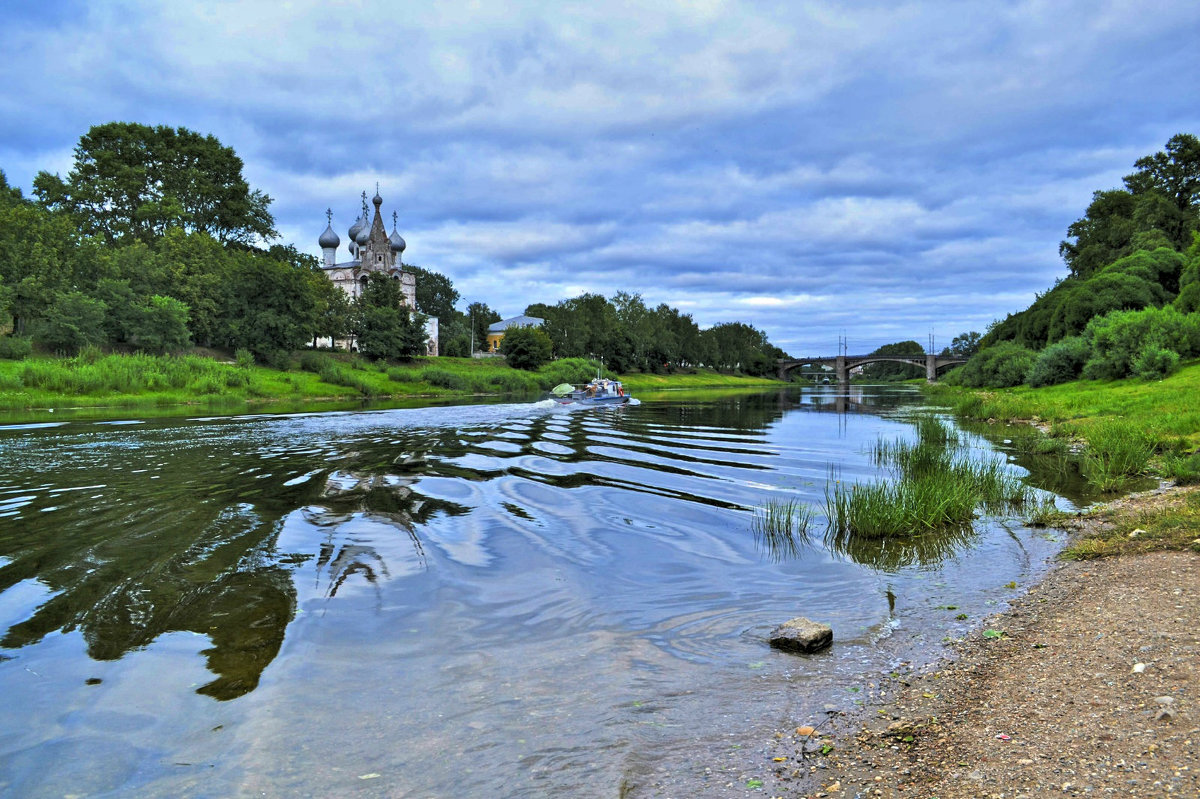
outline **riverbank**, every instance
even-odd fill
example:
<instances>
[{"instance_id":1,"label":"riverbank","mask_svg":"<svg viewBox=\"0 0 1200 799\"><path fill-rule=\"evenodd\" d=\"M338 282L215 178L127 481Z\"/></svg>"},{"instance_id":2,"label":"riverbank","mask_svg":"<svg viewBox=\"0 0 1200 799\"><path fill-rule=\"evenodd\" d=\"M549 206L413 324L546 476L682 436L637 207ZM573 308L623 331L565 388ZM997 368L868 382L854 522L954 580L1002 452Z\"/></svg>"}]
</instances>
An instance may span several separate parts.
<instances>
[{"instance_id":1,"label":"riverbank","mask_svg":"<svg viewBox=\"0 0 1200 799\"><path fill-rule=\"evenodd\" d=\"M582 383L596 374L596 363L583 359L563 359L531 372L511 368L499 359L419 358L403 363L374 362L348 353L306 352L297 354L285 370L258 365L247 358L233 360L213 351L179 356L162 356L86 353L76 358L29 357L22 360L0 360L0 418L9 423L45 421L53 413L89 418L122 419L168 416L202 412L218 415L355 409L369 402L374 408L434 400L472 400L489 397L527 399L563 382ZM750 388L784 384L776 380L698 370L688 373L620 376L628 390L644 392L705 388Z\"/></svg>"},{"instance_id":2,"label":"riverbank","mask_svg":"<svg viewBox=\"0 0 1200 799\"><path fill-rule=\"evenodd\" d=\"M874 700L853 716L836 716L830 733L818 742L789 729L778 734L774 786L766 788L777 796L1031 797L1045 795L1200 796L1200 629L1200 541L1188 551L1150 551L1096 560L1063 561L1007 610L984 621L974 634L953 646L949 657L922 671L879 683ZM1072 521L1072 546L1091 538L1130 537L1130 528L1149 518L1168 518L1200 509L1200 491L1194 488L1167 488L1122 499ZM800 753L830 746L827 756Z\"/></svg>"},{"instance_id":3,"label":"riverbank","mask_svg":"<svg viewBox=\"0 0 1200 799\"><path fill-rule=\"evenodd\" d=\"M794 797L1033 797L1045 795L1200 796L1200 601L1200 489L1164 483L1157 489L1113 499L1076 516L1061 515L1052 522L1070 532L1067 546L1049 573L1005 610L985 620L935 664L876 682L871 700L857 711L803 722L799 728L779 732L773 745L773 774L763 787L770 795ZM1180 469L1200 435L1193 399L1200 368L1194 365L1163 381L1082 382L1046 389L984 393L935 388L934 396L973 418L1032 422L1058 436L1088 443L1088 433L1119 420L1148 432L1156 447L1155 464L1160 472ZM825 734L812 734L805 726L819 727Z\"/></svg>"}]
</instances>

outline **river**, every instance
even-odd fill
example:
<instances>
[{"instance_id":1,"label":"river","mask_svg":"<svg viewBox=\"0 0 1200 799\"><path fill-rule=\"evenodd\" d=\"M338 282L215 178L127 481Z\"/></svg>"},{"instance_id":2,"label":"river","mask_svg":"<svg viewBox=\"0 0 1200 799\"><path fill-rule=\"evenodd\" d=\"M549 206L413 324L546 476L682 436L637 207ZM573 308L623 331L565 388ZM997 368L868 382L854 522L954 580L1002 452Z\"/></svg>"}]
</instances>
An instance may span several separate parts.
<instances>
[{"instance_id":1,"label":"river","mask_svg":"<svg viewBox=\"0 0 1200 799\"><path fill-rule=\"evenodd\" d=\"M351 412L3 426L0 437L0 794L193 796L324 795L447 797L615 796L670 768L698 771L706 752L811 719L828 705L851 707L879 674L939 656L944 638L962 634L1040 573L1060 543L1014 518L982 519L969 532L935 544L845 554L829 550L818 530L809 540L781 541L754 534L754 513L774 498L821 504L827 479L867 480L877 473L867 449L880 437L913 437L909 413L922 396L910 388L856 387L848 399L819 386L758 394L676 395L622 409L561 409L534 402ZM775 652L765 642L773 626L799 614L827 622L836 630L833 649L808 657Z\"/></svg>"}]
</instances>

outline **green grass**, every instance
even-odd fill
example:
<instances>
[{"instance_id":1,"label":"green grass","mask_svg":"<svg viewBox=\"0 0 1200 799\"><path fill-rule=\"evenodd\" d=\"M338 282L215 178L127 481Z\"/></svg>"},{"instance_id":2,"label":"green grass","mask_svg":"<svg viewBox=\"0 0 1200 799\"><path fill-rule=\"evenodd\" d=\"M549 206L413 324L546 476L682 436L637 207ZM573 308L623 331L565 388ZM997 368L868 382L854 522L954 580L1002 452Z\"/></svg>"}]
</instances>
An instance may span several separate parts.
<instances>
[{"instance_id":1,"label":"green grass","mask_svg":"<svg viewBox=\"0 0 1200 799\"><path fill-rule=\"evenodd\" d=\"M1200 448L1200 404L1194 400L1200 390L1200 363L1190 363L1160 382L1131 379L1112 381L1078 381L1036 389L1023 387L994 391L979 391L936 384L929 389L934 397L954 407L955 411L969 417L1002 421L1035 419L1055 424L1069 434L1085 437L1087 429L1095 424L1116 418L1123 418L1137 424L1153 434L1160 442L1178 438L1187 449Z\"/></svg>"},{"instance_id":2,"label":"green grass","mask_svg":"<svg viewBox=\"0 0 1200 799\"><path fill-rule=\"evenodd\" d=\"M401 364L376 362L348 353L305 351L292 357L290 371L251 365L245 356L238 362L197 355L157 356L142 354L104 354L91 350L76 358L33 356L20 360L0 359L0 412L8 422L32 420L49 409L109 409L109 417L144 415L166 408L202 408L209 411L235 413L254 406L328 402L342 406L352 401L481 395L531 397L561 383L583 383L596 375L596 362L583 359L564 359L550 363L535 372L518 371L499 359L419 358ZM762 385L762 380L705 372L683 375L635 375L623 378L628 388L682 388Z\"/></svg>"},{"instance_id":3,"label":"green grass","mask_svg":"<svg viewBox=\"0 0 1200 799\"><path fill-rule=\"evenodd\" d=\"M1187 482L1200 481L1200 463L1188 455L1200 449L1200 404L1194 400L1200 390L1200 363L1192 363L1164 380L1079 381L1037 389L1022 387L997 391L979 391L938 385L930 388L933 398L946 403L966 417L994 421L1030 420L1050 424L1051 434L1042 445L1046 451L1065 450L1068 437L1084 444L1083 471L1095 488L1107 493L1127 489L1134 477L1154 472ZM1028 433L1032 440L1039 441L1037 434Z\"/></svg>"},{"instance_id":4,"label":"green grass","mask_svg":"<svg viewBox=\"0 0 1200 799\"><path fill-rule=\"evenodd\" d=\"M901 439L878 441L872 451L876 464L891 471L890 477L870 482L847 484L831 478L826 485L825 510L832 538L858 537L877 540L935 530L969 525L978 511L1003 513L1021 509L1034 500L1034 492L1009 471L1001 459L973 451L964 443L956 432L935 416L923 415L915 419L918 436L916 443Z\"/></svg>"},{"instance_id":5,"label":"green grass","mask_svg":"<svg viewBox=\"0 0 1200 799\"><path fill-rule=\"evenodd\" d=\"M1124 488L1131 478L1145 473L1156 450L1157 437L1136 423L1121 419L1097 420L1085 429L1086 450L1084 457L1083 470L1090 483L1101 491L1112 492Z\"/></svg>"},{"instance_id":6,"label":"green grass","mask_svg":"<svg viewBox=\"0 0 1200 799\"><path fill-rule=\"evenodd\" d=\"M788 498L787 500L771 500L762 508L756 511L752 524L752 530L757 544L770 552L774 561L781 561L798 556L800 544L808 539L809 530L814 516L812 505Z\"/></svg>"}]
</instances>

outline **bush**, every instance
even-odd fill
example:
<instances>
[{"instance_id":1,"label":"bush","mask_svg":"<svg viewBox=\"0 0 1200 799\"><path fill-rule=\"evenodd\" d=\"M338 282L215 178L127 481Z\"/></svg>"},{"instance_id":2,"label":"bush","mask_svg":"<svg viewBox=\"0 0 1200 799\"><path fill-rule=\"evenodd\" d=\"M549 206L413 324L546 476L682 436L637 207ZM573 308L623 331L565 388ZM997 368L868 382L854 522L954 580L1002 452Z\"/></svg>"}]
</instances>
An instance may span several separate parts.
<instances>
[{"instance_id":1,"label":"bush","mask_svg":"<svg viewBox=\"0 0 1200 799\"><path fill-rule=\"evenodd\" d=\"M1177 370L1180 358L1177 352L1151 344L1146 346L1135 359L1132 365L1133 376L1148 380L1160 380L1168 376Z\"/></svg>"},{"instance_id":2,"label":"bush","mask_svg":"<svg viewBox=\"0 0 1200 799\"><path fill-rule=\"evenodd\" d=\"M247 369L253 366L255 362L254 354L249 350L244 348L239 348L235 353L235 364L240 368Z\"/></svg>"},{"instance_id":3,"label":"bush","mask_svg":"<svg viewBox=\"0 0 1200 799\"><path fill-rule=\"evenodd\" d=\"M467 391L471 389L470 381L464 377L444 369L426 368L420 374L420 379L432 385L454 391Z\"/></svg>"},{"instance_id":4,"label":"bush","mask_svg":"<svg viewBox=\"0 0 1200 799\"><path fill-rule=\"evenodd\" d=\"M301 370L320 375L322 370L333 363L331 359L326 355L310 350L301 353L299 360L299 365Z\"/></svg>"},{"instance_id":5,"label":"bush","mask_svg":"<svg viewBox=\"0 0 1200 799\"><path fill-rule=\"evenodd\" d=\"M32 350L32 342L28 337L10 336L0 336L0 358L12 360L22 360L30 354Z\"/></svg>"},{"instance_id":6,"label":"bush","mask_svg":"<svg viewBox=\"0 0 1200 799\"><path fill-rule=\"evenodd\" d=\"M1063 339L1049 346L1038 355L1028 374L1028 384L1035 388L1068 382L1078 378L1090 354L1090 349L1086 340L1077 336Z\"/></svg>"},{"instance_id":7,"label":"bush","mask_svg":"<svg viewBox=\"0 0 1200 799\"><path fill-rule=\"evenodd\" d=\"M1120 379L1134 374L1136 360L1140 360L1149 374L1156 374L1169 360L1155 354L1158 350L1167 349L1184 358L1200 355L1200 315L1182 313L1170 306L1163 308L1149 308L1136 311L1115 312L1092 320L1084 331L1093 355L1084 366L1083 375L1089 379Z\"/></svg>"},{"instance_id":8,"label":"bush","mask_svg":"<svg viewBox=\"0 0 1200 799\"><path fill-rule=\"evenodd\" d=\"M1009 387L1024 384L1036 357L1031 350L1011 342L1002 342L979 352L959 370L955 380L963 385L972 388L989 387Z\"/></svg>"},{"instance_id":9,"label":"bush","mask_svg":"<svg viewBox=\"0 0 1200 799\"><path fill-rule=\"evenodd\" d=\"M516 326L507 329L501 343L501 349L508 364L515 368L532 371L549 362L552 354L552 343L547 333L540 328Z\"/></svg>"},{"instance_id":10,"label":"bush","mask_svg":"<svg viewBox=\"0 0 1200 799\"><path fill-rule=\"evenodd\" d=\"M1194 313L1200 310L1200 282L1192 282L1185 286L1173 302L1173 306L1182 313Z\"/></svg>"},{"instance_id":11,"label":"bush","mask_svg":"<svg viewBox=\"0 0 1200 799\"><path fill-rule=\"evenodd\" d=\"M171 297L152 295L140 309L133 332L140 346L152 352L160 354L180 350L188 346L190 342L187 324L190 309L188 305Z\"/></svg>"}]
</instances>

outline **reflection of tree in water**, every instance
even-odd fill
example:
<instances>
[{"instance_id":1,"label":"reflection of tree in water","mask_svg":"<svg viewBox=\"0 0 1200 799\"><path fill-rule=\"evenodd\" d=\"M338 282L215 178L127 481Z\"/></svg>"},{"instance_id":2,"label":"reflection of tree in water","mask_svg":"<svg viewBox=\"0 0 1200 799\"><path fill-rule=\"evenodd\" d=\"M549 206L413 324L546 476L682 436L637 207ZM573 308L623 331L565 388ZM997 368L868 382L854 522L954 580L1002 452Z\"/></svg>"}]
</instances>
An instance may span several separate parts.
<instances>
[{"instance_id":1,"label":"reflection of tree in water","mask_svg":"<svg viewBox=\"0 0 1200 799\"><path fill-rule=\"evenodd\" d=\"M391 576L387 562L374 545L361 540L338 540L341 528L356 515L387 522L392 527L403 531L410 543L420 570L426 569L426 553L416 530L417 524L426 524L435 514L460 515L470 510L454 503L424 497L411 488L418 480L414 476L366 474L340 470L328 475L318 503L304 509L305 519L315 527L329 530L317 554L316 569L318 585L323 574L327 575L326 597L334 598L347 582L357 576L373 587L379 597L379 582ZM400 471L414 472L424 468L425 460L422 455L398 456L392 464ZM345 465L355 466L353 459Z\"/></svg>"},{"instance_id":2,"label":"reflection of tree in water","mask_svg":"<svg viewBox=\"0 0 1200 799\"><path fill-rule=\"evenodd\" d=\"M58 591L25 620L11 627L0 640L0 645L13 648L29 645L56 631L80 630L94 660L115 660L136 649L145 648L164 632L187 631L208 636L214 645L204 651L209 669L219 676L197 691L218 699L232 699L254 690L264 667L276 656L295 609L295 593L289 570L273 562L272 546L279 529L279 517L261 517L251 505L239 505L222 510L190 542L178 515L169 516L175 524L133 524L115 537L81 529L54 539L61 547L44 553L45 561L18 557L3 576L20 578L22 571Z\"/></svg>"},{"instance_id":3,"label":"reflection of tree in water","mask_svg":"<svg viewBox=\"0 0 1200 799\"><path fill-rule=\"evenodd\" d=\"M146 456L132 449L89 469L77 468L52 486L104 485L102 498L74 492L45 500L55 504L55 513L43 513L33 506L19 517L6 519L0 538L0 594L27 580L42 584L52 595L0 636L0 647L13 649L33 645L55 632L79 630L95 660L117 660L132 651L148 647L161 635L184 630L209 637L212 645L200 652L216 677L197 692L224 701L254 691L263 671L277 655L296 609L295 569L313 559L330 578L329 597L357 577L374 583L389 578L389 567L373 547L352 542L314 541L316 552L284 553L277 546L284 519L298 509L333 516L356 512L383 519L405 531L423 565L424 553L414 527L439 512L463 513L461 506L423 498L412 490L422 462L396 455L396 441L373 441L349 459L354 466L370 463L370 476L353 479L362 490L326 497L322 479L286 480L318 466L310 455L289 455L270 462L258 453L234 454L219 448L207 464L205 448L166 447L153 453L158 480L152 483L133 470L143 470Z\"/></svg>"}]
</instances>

